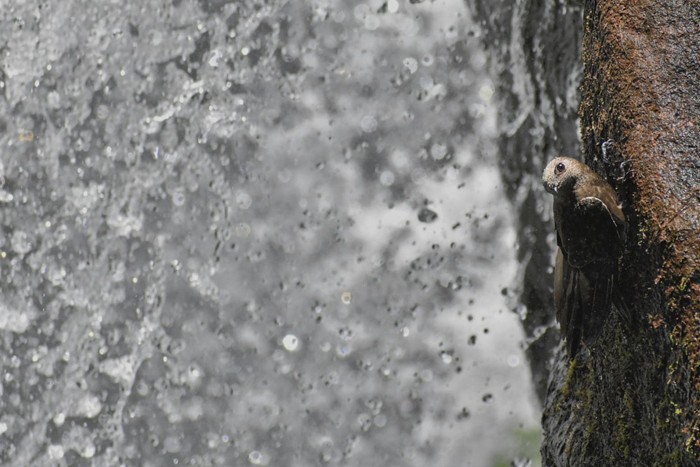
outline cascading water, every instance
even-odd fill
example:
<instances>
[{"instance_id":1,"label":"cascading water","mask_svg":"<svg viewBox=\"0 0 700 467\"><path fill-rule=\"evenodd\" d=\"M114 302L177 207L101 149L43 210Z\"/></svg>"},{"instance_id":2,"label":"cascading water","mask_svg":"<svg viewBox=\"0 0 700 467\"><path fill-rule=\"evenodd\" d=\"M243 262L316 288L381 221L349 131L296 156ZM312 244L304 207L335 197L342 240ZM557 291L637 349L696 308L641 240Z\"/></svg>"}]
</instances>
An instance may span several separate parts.
<instances>
[{"instance_id":1,"label":"cascading water","mask_svg":"<svg viewBox=\"0 0 700 467\"><path fill-rule=\"evenodd\" d=\"M171 2L44 2L32 0L10 4L0 22L0 233L1 308L0 462L6 465L496 465L538 457L539 416L522 342L536 342L529 351L539 393L552 338L535 339L549 324L549 220L538 177L545 159L557 153L575 153L580 11L563 3L423 1L273 1L178 0Z\"/></svg>"}]
</instances>

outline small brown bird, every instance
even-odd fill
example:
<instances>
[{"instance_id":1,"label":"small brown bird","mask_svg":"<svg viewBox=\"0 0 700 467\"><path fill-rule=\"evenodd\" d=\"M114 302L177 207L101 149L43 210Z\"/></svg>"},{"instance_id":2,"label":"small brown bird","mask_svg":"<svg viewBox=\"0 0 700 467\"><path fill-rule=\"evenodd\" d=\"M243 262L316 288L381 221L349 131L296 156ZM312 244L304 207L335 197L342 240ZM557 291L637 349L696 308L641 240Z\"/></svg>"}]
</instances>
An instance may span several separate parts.
<instances>
[{"instance_id":1,"label":"small brown bird","mask_svg":"<svg viewBox=\"0 0 700 467\"><path fill-rule=\"evenodd\" d=\"M543 183L546 191L554 195L554 218L557 237L557 251L554 278L554 300L557 319L561 327L562 336L566 339L569 356L573 358L582 342L589 345L595 341L609 313L616 293L615 289L618 276L618 260L626 239L626 221L615 191L606 181L584 163L569 157L557 157L548 164L543 173Z\"/></svg>"}]
</instances>

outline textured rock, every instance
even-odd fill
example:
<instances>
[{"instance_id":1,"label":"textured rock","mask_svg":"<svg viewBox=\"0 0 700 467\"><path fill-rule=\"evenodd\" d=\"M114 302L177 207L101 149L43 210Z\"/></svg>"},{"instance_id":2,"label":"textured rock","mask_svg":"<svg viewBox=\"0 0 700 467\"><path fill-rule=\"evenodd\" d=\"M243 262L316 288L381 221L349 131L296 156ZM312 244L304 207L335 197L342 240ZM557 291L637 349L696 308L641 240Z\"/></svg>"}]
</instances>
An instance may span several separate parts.
<instances>
[{"instance_id":1,"label":"textured rock","mask_svg":"<svg viewBox=\"0 0 700 467\"><path fill-rule=\"evenodd\" d=\"M585 4L584 67L581 108L582 138L587 162L617 187L630 222L628 249L622 268L621 292L636 317L632 327L613 319L605 329L603 338L567 370L559 366L550 387L543 419L544 429L543 460L546 465L694 465L698 464L700 363L698 317L700 309L700 214L700 161L697 149L700 142L700 45L700 6L694 2L589 1Z\"/></svg>"}]
</instances>

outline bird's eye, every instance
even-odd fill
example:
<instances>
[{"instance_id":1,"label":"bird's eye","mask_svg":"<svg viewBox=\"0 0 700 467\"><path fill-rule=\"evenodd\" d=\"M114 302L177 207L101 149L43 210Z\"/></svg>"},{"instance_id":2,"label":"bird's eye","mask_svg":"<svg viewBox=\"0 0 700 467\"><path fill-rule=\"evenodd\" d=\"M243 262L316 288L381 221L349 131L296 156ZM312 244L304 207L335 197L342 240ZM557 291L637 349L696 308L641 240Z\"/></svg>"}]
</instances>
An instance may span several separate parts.
<instances>
[{"instance_id":1,"label":"bird's eye","mask_svg":"<svg viewBox=\"0 0 700 467\"><path fill-rule=\"evenodd\" d=\"M555 172L556 174L560 174L564 172L566 169L566 167L564 163L560 162L555 167Z\"/></svg>"}]
</instances>

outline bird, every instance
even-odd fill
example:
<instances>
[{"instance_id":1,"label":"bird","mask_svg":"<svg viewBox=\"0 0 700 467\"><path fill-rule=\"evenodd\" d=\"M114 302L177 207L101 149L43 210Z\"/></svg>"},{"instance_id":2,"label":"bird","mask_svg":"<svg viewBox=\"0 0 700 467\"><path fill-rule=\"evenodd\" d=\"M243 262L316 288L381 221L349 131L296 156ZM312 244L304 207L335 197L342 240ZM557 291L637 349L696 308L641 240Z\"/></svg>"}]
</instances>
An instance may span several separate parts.
<instances>
[{"instance_id":1,"label":"bird","mask_svg":"<svg viewBox=\"0 0 700 467\"><path fill-rule=\"evenodd\" d=\"M553 291L556 316L570 358L574 358L582 344L588 346L595 342L610 312L613 302L619 303L618 280L618 264L626 242L627 222L616 192L611 185L586 164L570 157L557 157L549 162L543 172L542 179L545 190L554 196L553 210L557 244Z\"/></svg>"}]
</instances>

